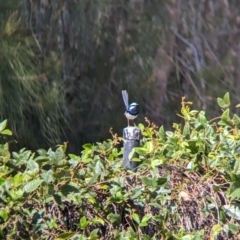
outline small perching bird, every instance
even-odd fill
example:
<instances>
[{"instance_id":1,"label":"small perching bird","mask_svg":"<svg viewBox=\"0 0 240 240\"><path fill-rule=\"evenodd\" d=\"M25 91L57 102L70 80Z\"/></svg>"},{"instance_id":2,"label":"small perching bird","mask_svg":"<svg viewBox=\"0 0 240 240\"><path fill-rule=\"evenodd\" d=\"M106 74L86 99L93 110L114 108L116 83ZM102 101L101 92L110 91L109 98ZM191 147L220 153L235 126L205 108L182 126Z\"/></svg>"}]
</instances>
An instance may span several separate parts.
<instances>
[{"instance_id":1,"label":"small perching bird","mask_svg":"<svg viewBox=\"0 0 240 240\"><path fill-rule=\"evenodd\" d=\"M128 94L126 90L122 90L122 95L124 103L126 108L125 115L127 119L128 123L128 127L129 125L129 120L133 120L138 116L139 112L139 106L138 104L134 102L129 105L128 98Z\"/></svg>"}]
</instances>

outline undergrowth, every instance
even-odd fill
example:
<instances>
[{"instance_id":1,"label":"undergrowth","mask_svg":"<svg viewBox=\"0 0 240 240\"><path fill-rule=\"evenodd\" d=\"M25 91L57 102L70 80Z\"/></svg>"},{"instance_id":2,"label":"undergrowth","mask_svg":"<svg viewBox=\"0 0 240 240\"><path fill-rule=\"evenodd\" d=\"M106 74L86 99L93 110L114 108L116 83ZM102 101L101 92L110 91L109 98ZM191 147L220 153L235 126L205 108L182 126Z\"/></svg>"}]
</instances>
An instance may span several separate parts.
<instances>
[{"instance_id":1,"label":"undergrowth","mask_svg":"<svg viewBox=\"0 0 240 240\"><path fill-rule=\"evenodd\" d=\"M122 167L122 149L118 149L122 138L112 133L112 138L102 143L90 144L85 144L81 155L66 154L66 144L57 146L56 150L47 150L40 149L35 153L25 149L10 154L8 150L8 143L1 145L0 150L0 239L68 239L77 240L92 239L180 239L184 240L221 239L236 239L239 233L240 210L239 206L240 190L240 118L235 114L230 114L230 102L228 92L222 99L218 97L218 103L223 111L222 115L211 120L207 120L204 111L191 110L190 103L183 99L181 112L179 116L184 119L184 124L173 123L173 131L165 131L163 127L158 128L147 120L145 125L139 124L143 136L140 146L134 150L140 156L132 160L140 162L137 171L130 171ZM2 137L12 134L6 127L6 120L0 124L0 132Z\"/></svg>"}]
</instances>

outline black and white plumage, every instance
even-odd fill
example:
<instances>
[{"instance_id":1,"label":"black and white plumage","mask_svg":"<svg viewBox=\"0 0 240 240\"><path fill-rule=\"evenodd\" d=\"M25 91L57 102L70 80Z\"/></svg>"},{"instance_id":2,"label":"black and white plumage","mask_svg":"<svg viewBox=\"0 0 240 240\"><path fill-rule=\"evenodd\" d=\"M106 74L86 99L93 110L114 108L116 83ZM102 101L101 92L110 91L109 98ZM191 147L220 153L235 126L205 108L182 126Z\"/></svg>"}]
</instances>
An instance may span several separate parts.
<instances>
[{"instance_id":1,"label":"black and white plumage","mask_svg":"<svg viewBox=\"0 0 240 240\"><path fill-rule=\"evenodd\" d=\"M139 106L138 104L134 102L129 105L128 98L128 94L126 90L122 90L122 95L124 103L126 108L125 115L128 121L128 127L129 125L129 120L133 120L138 116L139 112Z\"/></svg>"}]
</instances>

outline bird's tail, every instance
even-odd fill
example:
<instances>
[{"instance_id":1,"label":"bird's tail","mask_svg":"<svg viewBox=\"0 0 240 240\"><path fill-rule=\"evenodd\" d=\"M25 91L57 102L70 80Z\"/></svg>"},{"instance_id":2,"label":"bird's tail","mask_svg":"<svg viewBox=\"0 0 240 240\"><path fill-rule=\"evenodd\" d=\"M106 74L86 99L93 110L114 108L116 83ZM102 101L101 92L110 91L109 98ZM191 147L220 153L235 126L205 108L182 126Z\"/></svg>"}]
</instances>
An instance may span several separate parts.
<instances>
[{"instance_id":1,"label":"bird's tail","mask_svg":"<svg viewBox=\"0 0 240 240\"><path fill-rule=\"evenodd\" d=\"M122 90L122 95L124 103L126 107L126 109L127 109L129 105L128 100L128 94L126 90Z\"/></svg>"}]
</instances>

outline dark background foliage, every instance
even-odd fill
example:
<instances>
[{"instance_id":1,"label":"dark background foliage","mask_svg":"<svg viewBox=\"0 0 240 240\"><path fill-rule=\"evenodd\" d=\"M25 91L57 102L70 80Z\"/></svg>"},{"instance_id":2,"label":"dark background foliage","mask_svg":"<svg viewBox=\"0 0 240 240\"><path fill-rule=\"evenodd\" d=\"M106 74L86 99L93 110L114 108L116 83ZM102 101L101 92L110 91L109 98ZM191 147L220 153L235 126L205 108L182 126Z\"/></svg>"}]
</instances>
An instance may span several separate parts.
<instances>
[{"instance_id":1,"label":"dark background foliage","mask_svg":"<svg viewBox=\"0 0 240 240\"><path fill-rule=\"evenodd\" d=\"M176 114L180 107L180 100L183 95L195 103L197 108L205 110L210 118L220 111L216 105L216 97L230 91L233 105L240 102L239 91L240 72L239 68L240 54L239 48L240 28L240 2L236 0L211 0L207 1L181 0L63 0L36 0L6 1L0 0L1 33L0 48L0 113L2 119L8 118L15 136L23 145L33 149L49 145L53 146L62 141L69 141L71 151L75 152L79 151L83 143L107 139L110 126L120 134L126 123L123 115L124 107L121 97L121 89L128 89L131 101L138 101L141 107L140 122L146 116L158 125L164 125L166 129L171 128L172 122L179 120Z\"/></svg>"}]
</instances>

